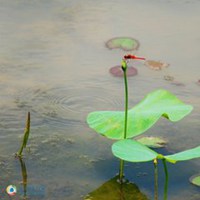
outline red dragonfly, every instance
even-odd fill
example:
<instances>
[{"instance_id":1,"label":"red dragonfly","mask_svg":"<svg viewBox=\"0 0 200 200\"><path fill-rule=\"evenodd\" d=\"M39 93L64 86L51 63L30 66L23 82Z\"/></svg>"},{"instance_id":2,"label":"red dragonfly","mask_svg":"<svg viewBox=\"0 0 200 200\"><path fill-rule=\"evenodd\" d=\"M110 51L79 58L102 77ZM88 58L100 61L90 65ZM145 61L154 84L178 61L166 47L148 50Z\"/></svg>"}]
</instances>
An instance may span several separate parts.
<instances>
[{"instance_id":1,"label":"red dragonfly","mask_svg":"<svg viewBox=\"0 0 200 200\"><path fill-rule=\"evenodd\" d=\"M142 57L138 57L134 55L128 54L129 55L125 55L124 58L125 59L135 59L144 60L146 59Z\"/></svg>"}]
</instances>

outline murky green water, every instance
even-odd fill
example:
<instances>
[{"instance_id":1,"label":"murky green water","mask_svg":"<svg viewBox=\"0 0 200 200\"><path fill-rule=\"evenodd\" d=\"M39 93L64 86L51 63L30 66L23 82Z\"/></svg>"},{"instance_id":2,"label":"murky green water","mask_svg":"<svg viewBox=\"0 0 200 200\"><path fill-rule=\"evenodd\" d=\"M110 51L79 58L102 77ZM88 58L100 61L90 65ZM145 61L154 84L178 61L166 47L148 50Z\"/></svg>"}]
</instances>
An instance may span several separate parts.
<instances>
[{"instance_id":1,"label":"murky green water","mask_svg":"<svg viewBox=\"0 0 200 200\"><path fill-rule=\"evenodd\" d=\"M147 134L152 134L166 138L169 142L166 151L174 152L200 145L199 129L200 112L199 95L200 87L197 83L200 78L199 61L200 43L200 30L199 23L200 1L196 0L170 1L155 0L97 1L87 0L83 1L45 0L34 0L30 1L20 0L0 0L0 144L0 190L5 189L7 185L13 184L20 188L20 193L11 199L19 199L19 194L23 194L21 168L19 160L14 159L13 154L18 150L27 112L31 111L31 134L29 142L30 151L25 158L26 169L28 176L27 188L30 199L43 199L47 200L60 199L76 200L80 199L114 177L118 171L118 160L112 156L110 148L112 141L108 141L89 129L85 121L88 113L95 110L123 110L123 79L114 77L109 74L109 68L119 64L124 53L122 50L110 50L105 47L105 42L112 37L125 36L135 37L139 41L141 46L136 53L151 60L159 60L171 64L167 69L160 71L151 70L141 63L135 63L139 73L136 77L129 78L130 100L130 107L141 100L149 92L159 88L163 88L171 91L184 101L194 106L194 111L180 122L173 124L162 118ZM200 172L199 159L192 161L169 166L170 177L169 200L194 200L200 199L200 193L199 189L191 185L188 180L191 175ZM130 164L126 171L127 178L138 186L141 192L153 200L153 168L152 163L134 165ZM161 200L163 192L163 175L160 167L159 192ZM163 79L166 75L174 77L175 83ZM0 198L9 199L5 192L0 193Z\"/></svg>"}]
</instances>

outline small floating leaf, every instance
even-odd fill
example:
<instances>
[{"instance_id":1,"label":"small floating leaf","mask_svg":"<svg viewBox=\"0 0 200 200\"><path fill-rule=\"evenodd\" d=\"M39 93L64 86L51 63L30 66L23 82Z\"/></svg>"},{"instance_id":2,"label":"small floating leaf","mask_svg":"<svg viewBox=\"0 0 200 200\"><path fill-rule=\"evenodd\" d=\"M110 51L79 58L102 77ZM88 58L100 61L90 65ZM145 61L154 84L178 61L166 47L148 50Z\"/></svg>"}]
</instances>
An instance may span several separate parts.
<instances>
[{"instance_id":1,"label":"small floating leaf","mask_svg":"<svg viewBox=\"0 0 200 200\"><path fill-rule=\"evenodd\" d=\"M157 120L162 116L172 121L178 121L190 113L193 108L191 105L187 105L180 101L176 96L165 90L157 90L150 93L138 104L134 107L128 111L127 135L127 139L141 134L147 130L156 123ZM124 111L97 111L89 114L87 118L87 122L91 128L92 128L97 132L109 138L114 139L123 139L124 135Z\"/></svg>"},{"instance_id":2,"label":"small floating leaf","mask_svg":"<svg viewBox=\"0 0 200 200\"><path fill-rule=\"evenodd\" d=\"M121 67L122 66L115 66L111 68L109 69L111 70L109 70L112 75L119 77L123 77L123 71ZM138 74L136 73L138 73L136 68L132 67L128 67L127 70L126 74L128 75L126 76L134 76Z\"/></svg>"},{"instance_id":3,"label":"small floating leaf","mask_svg":"<svg viewBox=\"0 0 200 200\"><path fill-rule=\"evenodd\" d=\"M190 182L195 185L198 186L200 186L200 174L196 175L195 175L190 178Z\"/></svg>"},{"instance_id":4,"label":"small floating leaf","mask_svg":"<svg viewBox=\"0 0 200 200\"><path fill-rule=\"evenodd\" d=\"M124 139L126 140L122 140L115 142L112 146L112 151L115 156L123 160L131 162L145 162L153 160L159 155L154 151L142 144L134 140L128 139Z\"/></svg>"},{"instance_id":5,"label":"small floating leaf","mask_svg":"<svg viewBox=\"0 0 200 200\"><path fill-rule=\"evenodd\" d=\"M167 67L170 65L167 63L161 62L161 61L147 60L144 64L151 69L156 70L162 70L162 69Z\"/></svg>"},{"instance_id":6,"label":"small floating leaf","mask_svg":"<svg viewBox=\"0 0 200 200\"><path fill-rule=\"evenodd\" d=\"M84 199L85 200L108 200L106 199L113 200L123 199L130 200L136 199L141 200L147 200L149 199L145 196L147 195L142 194L137 186L137 185L127 181L123 183L123 185L119 183L118 178L118 176L116 176L102 185L97 189L88 194Z\"/></svg>"},{"instance_id":7,"label":"small floating leaf","mask_svg":"<svg viewBox=\"0 0 200 200\"><path fill-rule=\"evenodd\" d=\"M144 136L146 137L141 137L137 139L136 140L144 145L145 145L151 148L159 148L164 147L167 142L168 141L166 141L163 139L162 138L149 136Z\"/></svg>"},{"instance_id":8,"label":"small floating leaf","mask_svg":"<svg viewBox=\"0 0 200 200\"><path fill-rule=\"evenodd\" d=\"M112 49L119 48L124 50L127 51L137 50L139 47L139 43L136 39L128 37L115 37L117 38L113 38L107 41L106 44L107 48Z\"/></svg>"}]
</instances>

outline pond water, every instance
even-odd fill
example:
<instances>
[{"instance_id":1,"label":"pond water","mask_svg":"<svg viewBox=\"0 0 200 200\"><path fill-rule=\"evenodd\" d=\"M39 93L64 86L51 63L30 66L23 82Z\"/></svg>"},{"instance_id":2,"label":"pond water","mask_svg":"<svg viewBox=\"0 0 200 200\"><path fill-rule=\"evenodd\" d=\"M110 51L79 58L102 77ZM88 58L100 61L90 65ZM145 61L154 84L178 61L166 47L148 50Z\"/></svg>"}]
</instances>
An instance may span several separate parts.
<instances>
[{"instance_id":1,"label":"pond water","mask_svg":"<svg viewBox=\"0 0 200 200\"><path fill-rule=\"evenodd\" d=\"M139 50L131 52L151 60L161 61L170 64L168 68L158 71L147 68L142 62L131 62L138 70L138 76L129 77L130 108L139 102L148 92L160 88L166 89L177 95L181 100L194 106L193 112L181 121L173 124L163 118L151 129L145 134L165 137L168 141L168 146L162 152L175 152L194 147L200 144L199 132L200 106L199 100L200 96L200 63L199 59L200 45L200 17L200 0L185 0L179 1L165 0L137 0L109 0L96 1L88 0L83 1L77 0L70 1L60 0L34 0L30 1L22 0L0 0L0 134L0 199L22 199L23 194L21 164L13 155L18 150L24 127L27 112L31 111L31 132L28 151L24 159L27 176L27 193L30 199L43 199L47 200L60 199L76 200L81 199L114 177L118 173L119 161L111 154L111 145L114 141L110 141L91 130L86 123L87 114L92 111L101 110L123 110L124 104L124 87L122 78L112 76L109 72L109 68L120 64L124 51L118 49L110 50L106 48L105 42L114 37L127 36L137 39L140 43ZM169 200L195 200L200 199L200 190L189 183L189 177L200 172L199 158L193 161L169 165ZM153 199L154 191L153 183L154 177L152 163L142 164L127 164L125 170L126 177L129 181L134 182L142 193L149 199ZM11 198L6 195L4 190L8 184L16 185L20 192L15 196ZM159 167L159 198L163 197L164 177L162 167ZM173 81L167 80L163 77L173 77Z\"/></svg>"}]
</instances>

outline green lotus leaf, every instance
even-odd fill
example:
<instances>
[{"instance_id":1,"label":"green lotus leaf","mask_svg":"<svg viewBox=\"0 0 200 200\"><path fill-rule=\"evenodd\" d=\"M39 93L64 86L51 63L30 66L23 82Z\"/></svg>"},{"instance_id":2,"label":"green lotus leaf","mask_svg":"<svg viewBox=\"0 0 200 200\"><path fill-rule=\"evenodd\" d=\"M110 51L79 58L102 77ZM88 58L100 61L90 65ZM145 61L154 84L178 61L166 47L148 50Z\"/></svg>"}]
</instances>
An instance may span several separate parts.
<instances>
[{"instance_id":1,"label":"green lotus leaf","mask_svg":"<svg viewBox=\"0 0 200 200\"><path fill-rule=\"evenodd\" d=\"M123 160L131 162L145 162L153 160L156 158L159 159L167 159L165 160L172 163L176 163L178 161L183 161L190 160L196 158L200 158L200 146L184 151L170 155L166 155L166 156L159 154L148 147L134 140L130 139L126 139L115 142L112 146L112 151L115 156Z\"/></svg>"},{"instance_id":2,"label":"green lotus leaf","mask_svg":"<svg viewBox=\"0 0 200 200\"><path fill-rule=\"evenodd\" d=\"M176 96L165 90L160 89L152 92L147 95L141 102L134 107L128 111L127 134L127 138L131 138L141 134L147 130L156 123L157 120L162 116L172 121L177 121L181 119L191 112L193 108L191 105L187 105L180 101ZM92 129L101 134L109 138L114 139L124 139L124 115L125 115L123 111L97 111L89 114L87 118L87 122Z\"/></svg>"},{"instance_id":3,"label":"green lotus leaf","mask_svg":"<svg viewBox=\"0 0 200 200\"><path fill-rule=\"evenodd\" d=\"M196 158L200 158L200 146L187 150L171 155L169 155L165 156L166 160L175 161L175 162L179 161L183 161L190 160Z\"/></svg>"},{"instance_id":4,"label":"green lotus leaf","mask_svg":"<svg viewBox=\"0 0 200 200\"><path fill-rule=\"evenodd\" d=\"M151 148L161 148L165 146L167 142L168 141L166 141L163 139L159 137L145 136L146 137L141 137L136 139L136 141L140 142L141 143L146 146L150 147Z\"/></svg>"},{"instance_id":5,"label":"green lotus leaf","mask_svg":"<svg viewBox=\"0 0 200 200\"><path fill-rule=\"evenodd\" d=\"M195 175L190 178L190 182L195 185L198 186L200 186L200 174L196 175Z\"/></svg>"},{"instance_id":6,"label":"green lotus leaf","mask_svg":"<svg viewBox=\"0 0 200 200\"><path fill-rule=\"evenodd\" d=\"M144 145L134 140L129 139L125 139L115 142L112 146L112 151L115 156L123 160L131 162L145 162L154 160L158 155L159 154Z\"/></svg>"}]
</instances>

